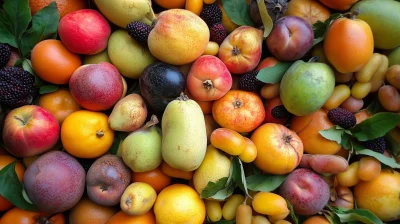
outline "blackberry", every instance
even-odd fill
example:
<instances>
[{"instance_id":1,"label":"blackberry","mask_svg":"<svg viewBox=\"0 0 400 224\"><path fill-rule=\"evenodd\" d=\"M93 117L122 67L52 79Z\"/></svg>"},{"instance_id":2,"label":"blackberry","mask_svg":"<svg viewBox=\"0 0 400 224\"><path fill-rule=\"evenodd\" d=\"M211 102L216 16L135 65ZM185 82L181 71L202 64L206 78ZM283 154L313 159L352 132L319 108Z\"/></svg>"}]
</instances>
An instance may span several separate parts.
<instances>
[{"instance_id":1,"label":"blackberry","mask_svg":"<svg viewBox=\"0 0 400 224\"><path fill-rule=\"evenodd\" d=\"M222 12L215 2L212 4L204 4L203 8L200 14L200 17L206 22L208 26L211 26L216 23L221 23L222 21Z\"/></svg>"},{"instance_id":2,"label":"blackberry","mask_svg":"<svg viewBox=\"0 0 400 224\"><path fill-rule=\"evenodd\" d=\"M239 79L239 89L242 90L253 92L257 92L260 91L260 90L264 84L264 83L257 79L256 77L259 71L257 70L253 70L251 71L246 73L242 75Z\"/></svg>"},{"instance_id":3,"label":"blackberry","mask_svg":"<svg viewBox=\"0 0 400 224\"><path fill-rule=\"evenodd\" d=\"M8 62L10 58L11 54L11 49L8 44L0 43L0 68L3 68Z\"/></svg>"},{"instance_id":4,"label":"blackberry","mask_svg":"<svg viewBox=\"0 0 400 224\"><path fill-rule=\"evenodd\" d=\"M147 40L150 33L152 29L152 27L142 22L137 21L133 21L127 25L126 29L128 33L131 37L139 42L143 43L147 43Z\"/></svg>"},{"instance_id":5,"label":"blackberry","mask_svg":"<svg viewBox=\"0 0 400 224\"><path fill-rule=\"evenodd\" d=\"M12 66L14 67L7 67L0 70L0 103L5 105L11 108L19 107L25 105L30 104L37 93L37 89L34 86L34 76L28 72L21 68Z\"/></svg>"},{"instance_id":6,"label":"blackberry","mask_svg":"<svg viewBox=\"0 0 400 224\"><path fill-rule=\"evenodd\" d=\"M351 128L356 125L356 119L353 113L342 108L334 108L336 109L329 110L327 115L328 115L329 120L333 123L345 129L347 129Z\"/></svg>"},{"instance_id":7,"label":"blackberry","mask_svg":"<svg viewBox=\"0 0 400 224\"><path fill-rule=\"evenodd\" d=\"M209 29L210 29L210 40L215 42L219 44L220 45L226 37L227 37L228 33L224 26L220 23L216 23L216 24L211 25Z\"/></svg>"},{"instance_id":8,"label":"blackberry","mask_svg":"<svg viewBox=\"0 0 400 224\"><path fill-rule=\"evenodd\" d=\"M363 142L364 147L366 147L366 148L376 152L381 153L383 154L385 149L386 149L386 142L383 136L378 138L366 141Z\"/></svg>"},{"instance_id":9,"label":"blackberry","mask_svg":"<svg viewBox=\"0 0 400 224\"><path fill-rule=\"evenodd\" d=\"M289 117L290 115L290 114L287 110L283 105L281 105L274 107L271 111L271 115L275 118L279 119L283 119Z\"/></svg>"}]
</instances>

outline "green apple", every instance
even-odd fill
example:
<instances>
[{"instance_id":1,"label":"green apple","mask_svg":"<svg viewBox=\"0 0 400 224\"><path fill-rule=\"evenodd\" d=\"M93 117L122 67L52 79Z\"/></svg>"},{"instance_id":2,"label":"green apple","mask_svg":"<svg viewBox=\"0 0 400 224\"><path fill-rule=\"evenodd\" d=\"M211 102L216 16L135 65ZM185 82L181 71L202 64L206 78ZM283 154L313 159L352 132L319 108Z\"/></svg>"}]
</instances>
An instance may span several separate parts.
<instances>
[{"instance_id":1,"label":"green apple","mask_svg":"<svg viewBox=\"0 0 400 224\"><path fill-rule=\"evenodd\" d=\"M84 55L82 59L82 63L85 64L97 64L101 62L106 62L111 63L111 59L110 61L108 54L107 49L106 49L101 52L93 55Z\"/></svg>"},{"instance_id":2,"label":"green apple","mask_svg":"<svg viewBox=\"0 0 400 224\"><path fill-rule=\"evenodd\" d=\"M280 98L285 108L291 113L297 116L304 116L313 113L322 107L332 94L335 86L335 78L333 70L325 63L315 62L305 62L301 60L298 60L287 70L282 79L280 86Z\"/></svg>"}]
</instances>

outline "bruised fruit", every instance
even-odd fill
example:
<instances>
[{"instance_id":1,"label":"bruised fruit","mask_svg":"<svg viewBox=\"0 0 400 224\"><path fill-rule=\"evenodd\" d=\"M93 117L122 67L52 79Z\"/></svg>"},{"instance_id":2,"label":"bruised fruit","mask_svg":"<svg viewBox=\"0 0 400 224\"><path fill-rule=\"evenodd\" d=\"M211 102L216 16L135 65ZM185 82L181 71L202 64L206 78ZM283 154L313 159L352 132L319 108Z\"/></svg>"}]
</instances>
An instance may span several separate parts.
<instances>
[{"instance_id":1,"label":"bruised fruit","mask_svg":"<svg viewBox=\"0 0 400 224\"><path fill-rule=\"evenodd\" d=\"M36 207L41 211L48 213L57 213L67 211L77 204L83 195L85 187L85 171L78 161L70 155L61 151L51 151L42 155L31 164L25 172L23 182L27 195Z\"/></svg>"},{"instance_id":2,"label":"bruised fruit","mask_svg":"<svg viewBox=\"0 0 400 224\"><path fill-rule=\"evenodd\" d=\"M140 182L136 182L129 185L125 190L122 195L120 199L120 206L122 210L126 213L130 215L143 215L149 211L153 206L155 202L157 195L156 191L154 190L152 186L146 183Z\"/></svg>"},{"instance_id":3,"label":"bruised fruit","mask_svg":"<svg viewBox=\"0 0 400 224\"><path fill-rule=\"evenodd\" d=\"M130 169L126 166L121 158L115 155L104 155L96 160L91 166L87 174L86 179L86 183L87 193L90 199L96 203L102 205L109 206L113 206L119 203L122 194L130 182L131 178L131 173Z\"/></svg>"}]
</instances>

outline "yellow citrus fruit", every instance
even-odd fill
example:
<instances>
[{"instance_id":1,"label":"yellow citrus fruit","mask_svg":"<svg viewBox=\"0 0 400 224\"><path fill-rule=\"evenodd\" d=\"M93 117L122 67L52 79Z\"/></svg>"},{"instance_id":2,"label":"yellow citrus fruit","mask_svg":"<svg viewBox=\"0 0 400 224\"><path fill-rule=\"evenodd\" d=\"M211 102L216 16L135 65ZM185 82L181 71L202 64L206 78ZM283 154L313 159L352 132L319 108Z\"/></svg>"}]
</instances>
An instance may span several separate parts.
<instances>
[{"instance_id":1,"label":"yellow citrus fruit","mask_svg":"<svg viewBox=\"0 0 400 224\"><path fill-rule=\"evenodd\" d=\"M154 211L156 218L158 224L184 224L188 223L193 224L203 224L206 214L206 210L204 201L200 197L200 196L194 189L187 185L181 184L173 184L163 189L158 196L154 205Z\"/></svg>"},{"instance_id":2,"label":"yellow citrus fruit","mask_svg":"<svg viewBox=\"0 0 400 224\"><path fill-rule=\"evenodd\" d=\"M61 128L61 140L65 150L72 155L79 158L96 158L106 153L113 143L114 135L114 131L109 127L107 115L101 112L97 112L85 110L81 110L72 113L65 118Z\"/></svg>"}]
</instances>

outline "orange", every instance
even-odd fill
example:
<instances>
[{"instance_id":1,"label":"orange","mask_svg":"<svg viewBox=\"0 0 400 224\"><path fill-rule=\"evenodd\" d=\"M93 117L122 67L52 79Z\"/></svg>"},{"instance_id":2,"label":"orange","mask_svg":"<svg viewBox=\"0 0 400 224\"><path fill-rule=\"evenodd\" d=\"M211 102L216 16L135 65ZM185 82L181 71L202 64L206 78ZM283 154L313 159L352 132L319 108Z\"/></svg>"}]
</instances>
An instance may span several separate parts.
<instances>
[{"instance_id":1,"label":"orange","mask_svg":"<svg viewBox=\"0 0 400 224\"><path fill-rule=\"evenodd\" d=\"M200 196L193 188L183 184L174 184L167 187L160 192L158 196L154 205L154 211L156 218L158 224L184 224L188 223L195 224L201 224L204 222L206 215L206 210L204 201L200 197Z\"/></svg>"},{"instance_id":2,"label":"orange","mask_svg":"<svg viewBox=\"0 0 400 224\"><path fill-rule=\"evenodd\" d=\"M342 17L334 21L331 25L324 40L324 52L329 62L335 69L341 73L346 73L355 72L362 68L370 59L372 57L374 49L374 41L372 31L369 25L364 21L359 19Z\"/></svg>"},{"instance_id":3,"label":"orange","mask_svg":"<svg viewBox=\"0 0 400 224\"><path fill-rule=\"evenodd\" d=\"M71 12L86 8L88 7L86 1L84 0L55 0L56 1L58 10L60 14L60 19L67 14ZM29 7L31 8L31 12L32 16L42 9L43 8L53 2L54 0L29 0Z\"/></svg>"},{"instance_id":4,"label":"orange","mask_svg":"<svg viewBox=\"0 0 400 224\"><path fill-rule=\"evenodd\" d=\"M380 174L377 178L371 181L361 181L355 185L354 190L354 195L358 208L364 209L368 209L384 222L396 220L400 218L400 173L394 170L383 169Z\"/></svg>"},{"instance_id":5,"label":"orange","mask_svg":"<svg viewBox=\"0 0 400 224\"><path fill-rule=\"evenodd\" d=\"M170 185L171 181L171 177L163 173L160 167L159 167L155 169L150 171L144 172L132 172L132 182L141 182L146 183L152 186L158 194L161 190Z\"/></svg>"},{"instance_id":6,"label":"orange","mask_svg":"<svg viewBox=\"0 0 400 224\"><path fill-rule=\"evenodd\" d=\"M360 0L318 0L322 3L330 8L335 9L340 11L344 11L349 9L352 5L359 1Z\"/></svg>"},{"instance_id":7,"label":"orange","mask_svg":"<svg viewBox=\"0 0 400 224\"><path fill-rule=\"evenodd\" d=\"M328 19L331 13L327 7L316 0L291 0L288 5L288 7L285 13L286 16L296 16L300 17L304 19L312 25L318 21L324 22L327 18Z\"/></svg>"},{"instance_id":8,"label":"orange","mask_svg":"<svg viewBox=\"0 0 400 224\"><path fill-rule=\"evenodd\" d=\"M44 94L40 96L38 104L42 107L48 111L53 114L59 123L61 125L66 117L73 112L81 109L80 105L77 103L69 91L70 90L64 89L60 89L56 91L51 93Z\"/></svg>"},{"instance_id":9,"label":"orange","mask_svg":"<svg viewBox=\"0 0 400 224\"><path fill-rule=\"evenodd\" d=\"M8 155L0 155L0 170L4 169L3 168L16 160L17 159L13 157ZM4 211L9 209L13 207L13 205L6 199L2 196L0 194L0 211ZM22 181L25 170L25 169L21 162L17 162L15 166L15 170L20 181Z\"/></svg>"},{"instance_id":10,"label":"orange","mask_svg":"<svg viewBox=\"0 0 400 224\"><path fill-rule=\"evenodd\" d=\"M86 197L84 197L70 210L69 215L69 220L70 224L102 224L106 223L110 218L116 214L117 210L115 208L101 205L95 203Z\"/></svg>"},{"instance_id":11,"label":"orange","mask_svg":"<svg viewBox=\"0 0 400 224\"><path fill-rule=\"evenodd\" d=\"M324 216L322 215L314 215L316 216L312 216L306 219L303 224L330 224L329 220Z\"/></svg>"},{"instance_id":12,"label":"orange","mask_svg":"<svg viewBox=\"0 0 400 224\"><path fill-rule=\"evenodd\" d=\"M50 215L42 212L33 212L20 209L16 207L8 211L4 214L0 221L0 224L36 224L41 223L58 224L62 224L66 223L64 215L60 213L54 215Z\"/></svg>"},{"instance_id":13,"label":"orange","mask_svg":"<svg viewBox=\"0 0 400 224\"><path fill-rule=\"evenodd\" d=\"M327 115L327 111L323 109L319 109L319 110L309 115L303 116L297 116L293 117L291 125L291 129L296 132L301 139L303 143L304 147L304 152L311 154L336 154L342 148L337 142L326 139L318 132L324 130L331 128L334 124L330 121Z\"/></svg>"},{"instance_id":14,"label":"orange","mask_svg":"<svg viewBox=\"0 0 400 224\"><path fill-rule=\"evenodd\" d=\"M70 78L75 70L82 65L79 55L73 53L68 50L60 40L48 39L40 42L32 49L31 56L31 60L33 69L38 76L45 81L55 84L68 84Z\"/></svg>"},{"instance_id":15,"label":"orange","mask_svg":"<svg viewBox=\"0 0 400 224\"><path fill-rule=\"evenodd\" d=\"M101 112L97 112L85 110L80 110L72 113L66 117L61 127L61 140L65 150L72 155L79 158L96 158L106 153L112 145L114 137L114 131L109 127L107 115Z\"/></svg>"},{"instance_id":16,"label":"orange","mask_svg":"<svg viewBox=\"0 0 400 224\"><path fill-rule=\"evenodd\" d=\"M186 0L154 0L155 3L162 7L166 9L180 8L184 8L186 3Z\"/></svg>"},{"instance_id":17,"label":"orange","mask_svg":"<svg viewBox=\"0 0 400 224\"><path fill-rule=\"evenodd\" d=\"M126 214L122 211L120 211L113 216L106 224L156 224L156 220L153 212L150 209L150 211L146 213L143 215L134 215L136 216Z\"/></svg>"},{"instance_id":18,"label":"orange","mask_svg":"<svg viewBox=\"0 0 400 224\"><path fill-rule=\"evenodd\" d=\"M178 178L187 180L191 180L193 177L193 171L183 171L172 167L164 161L163 161L160 167L163 173L169 176L174 178Z\"/></svg>"}]
</instances>

